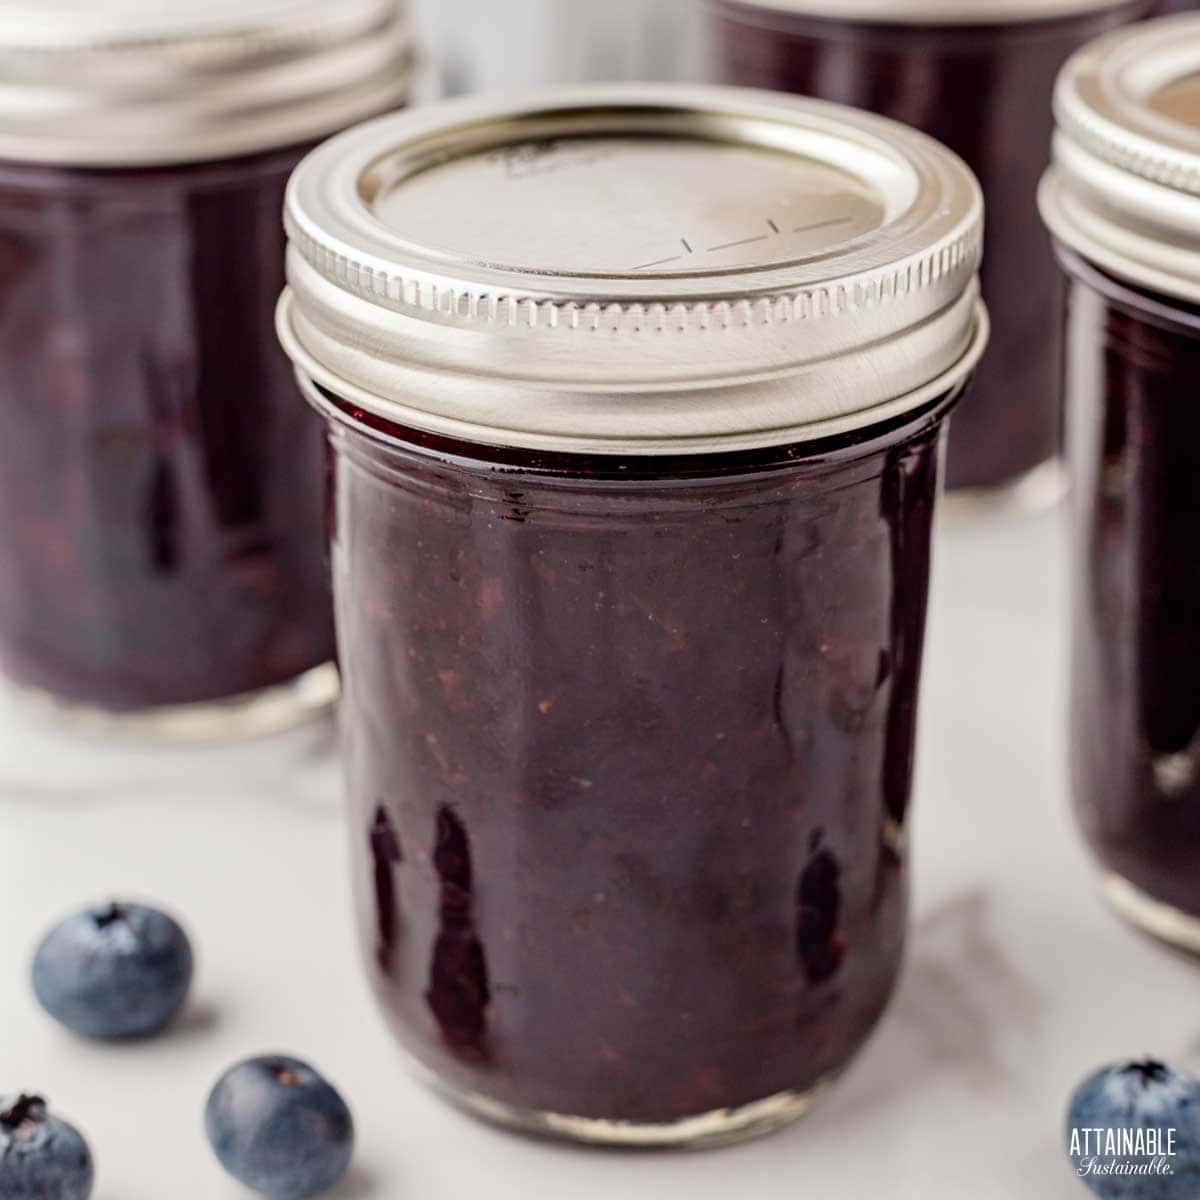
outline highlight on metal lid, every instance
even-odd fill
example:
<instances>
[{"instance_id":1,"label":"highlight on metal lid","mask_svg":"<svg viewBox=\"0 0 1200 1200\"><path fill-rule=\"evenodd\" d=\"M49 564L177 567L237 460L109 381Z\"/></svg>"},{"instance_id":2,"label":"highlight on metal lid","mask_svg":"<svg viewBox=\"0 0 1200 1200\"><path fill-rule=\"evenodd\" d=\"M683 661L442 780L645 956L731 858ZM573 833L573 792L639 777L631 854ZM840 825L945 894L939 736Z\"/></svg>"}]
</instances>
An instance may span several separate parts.
<instances>
[{"instance_id":1,"label":"highlight on metal lid","mask_svg":"<svg viewBox=\"0 0 1200 1200\"><path fill-rule=\"evenodd\" d=\"M624 85L441 105L381 119L332 140L306 158L292 178L287 203L290 289L280 306L280 337L304 374L356 403L404 425L491 444L616 453L681 453L786 443L868 425L931 400L966 374L981 349L986 323L977 299L983 199L962 161L921 133L842 106L735 89Z\"/></svg>"},{"instance_id":2,"label":"highlight on metal lid","mask_svg":"<svg viewBox=\"0 0 1200 1200\"><path fill-rule=\"evenodd\" d=\"M1059 78L1055 102L1057 126L1053 163L1040 188L1042 214L1056 237L1092 261L1129 282L1200 304L1200 14L1187 14L1134 25L1090 43L1068 62Z\"/></svg>"},{"instance_id":3,"label":"highlight on metal lid","mask_svg":"<svg viewBox=\"0 0 1200 1200\"><path fill-rule=\"evenodd\" d=\"M723 8L751 13L774 13L852 21L893 24L960 25L999 25L1066 18L1128 6L1134 0L718 0Z\"/></svg>"},{"instance_id":4,"label":"highlight on metal lid","mask_svg":"<svg viewBox=\"0 0 1200 1200\"><path fill-rule=\"evenodd\" d=\"M229 157L315 140L404 101L412 78L412 50L406 0L173 0L0 0L0 159L84 166L140 166Z\"/></svg>"}]
</instances>

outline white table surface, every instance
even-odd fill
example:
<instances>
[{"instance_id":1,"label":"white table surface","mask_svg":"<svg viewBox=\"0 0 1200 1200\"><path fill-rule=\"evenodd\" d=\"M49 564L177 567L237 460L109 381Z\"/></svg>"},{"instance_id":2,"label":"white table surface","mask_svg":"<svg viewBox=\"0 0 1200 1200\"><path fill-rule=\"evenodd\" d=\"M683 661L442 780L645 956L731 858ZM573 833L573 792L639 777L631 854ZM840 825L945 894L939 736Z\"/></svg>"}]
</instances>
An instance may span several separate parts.
<instances>
[{"instance_id":1,"label":"white table surface","mask_svg":"<svg viewBox=\"0 0 1200 1200\"><path fill-rule=\"evenodd\" d=\"M927 1200L1083 1200L1060 1147L1065 1099L1077 1080L1102 1061L1151 1052L1193 1065L1200 1063L1200 968L1128 931L1102 908L1067 808L1063 724L1065 538L1063 515L948 514L943 521L924 702L915 839L916 907L911 954L903 986L879 1032L830 1098L803 1123L756 1143L697 1155L595 1152L521 1139L476 1123L445 1106L408 1077L374 1012L359 971L353 937L333 733L327 726L259 744L200 752L105 744L50 729L0 702L0 1090L41 1090L88 1134L99 1162L95 1200L229 1200L246 1194L222 1175L204 1142L200 1117L208 1088L226 1064L248 1054L283 1049L311 1059L343 1089L358 1118L359 1146L354 1174L334 1195L342 1200L615 1200L704 1200L708 1197ZM113 893L159 900L187 920L199 953L193 1006L179 1028L156 1043L116 1048L81 1044L40 1014L27 983L28 959L39 931L62 912Z\"/></svg>"}]
</instances>

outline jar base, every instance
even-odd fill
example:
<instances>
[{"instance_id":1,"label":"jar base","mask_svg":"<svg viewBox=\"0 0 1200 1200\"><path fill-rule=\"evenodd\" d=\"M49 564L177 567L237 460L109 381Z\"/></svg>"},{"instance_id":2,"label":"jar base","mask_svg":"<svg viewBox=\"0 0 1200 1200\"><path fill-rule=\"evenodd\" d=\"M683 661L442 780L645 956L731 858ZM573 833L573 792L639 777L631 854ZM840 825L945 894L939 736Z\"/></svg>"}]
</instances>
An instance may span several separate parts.
<instances>
[{"instance_id":1,"label":"jar base","mask_svg":"<svg viewBox=\"0 0 1200 1200\"><path fill-rule=\"evenodd\" d=\"M1108 873L1103 880L1103 893L1110 907L1127 922L1155 938L1192 954L1200 955L1200 917L1189 914L1156 900L1119 875Z\"/></svg>"},{"instance_id":2,"label":"jar base","mask_svg":"<svg viewBox=\"0 0 1200 1200\"><path fill-rule=\"evenodd\" d=\"M128 711L116 711L74 702L40 690L15 686L16 694L34 710L59 723L87 734L127 736L173 742L240 741L284 732L330 712L340 696L340 680L337 667L332 661L309 670L283 684L219 700Z\"/></svg>"},{"instance_id":3,"label":"jar base","mask_svg":"<svg viewBox=\"0 0 1200 1200\"><path fill-rule=\"evenodd\" d=\"M1035 513L1047 511L1057 506L1069 491L1069 476L1065 461L1057 457L1043 462L1016 478L993 486L964 487L946 490L944 503L948 511L954 515L1004 511Z\"/></svg>"},{"instance_id":4,"label":"jar base","mask_svg":"<svg viewBox=\"0 0 1200 1200\"><path fill-rule=\"evenodd\" d=\"M704 1114L663 1123L645 1123L574 1117L556 1113L518 1108L478 1095L437 1086L451 1101L476 1117L526 1134L615 1149L704 1149L745 1141L774 1132L804 1117L825 1095L833 1081L831 1076L804 1091L785 1091L737 1108L717 1109Z\"/></svg>"}]
</instances>

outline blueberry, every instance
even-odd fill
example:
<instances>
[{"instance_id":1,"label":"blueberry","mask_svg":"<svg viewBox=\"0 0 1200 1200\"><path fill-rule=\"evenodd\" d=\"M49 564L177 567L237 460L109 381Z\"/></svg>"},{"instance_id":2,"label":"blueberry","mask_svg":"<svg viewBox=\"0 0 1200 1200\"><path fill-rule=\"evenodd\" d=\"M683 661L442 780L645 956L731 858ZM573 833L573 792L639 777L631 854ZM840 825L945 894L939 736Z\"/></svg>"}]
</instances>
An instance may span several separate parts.
<instances>
[{"instance_id":1,"label":"blueberry","mask_svg":"<svg viewBox=\"0 0 1200 1200\"><path fill-rule=\"evenodd\" d=\"M1152 1060L1112 1065L1094 1073L1079 1086L1071 1101L1067 1122L1067 1146L1077 1173L1094 1194L1106 1200L1195 1200L1200 1194L1200 1080Z\"/></svg>"},{"instance_id":2,"label":"blueberry","mask_svg":"<svg viewBox=\"0 0 1200 1200\"><path fill-rule=\"evenodd\" d=\"M251 1059L229 1069L216 1084L207 1103L205 1118L207 1137L224 1168L243 1184L275 1200L291 1200L314 1195L336 1184L345 1175L352 1154L354 1133L351 1113L339 1093L308 1065L290 1057L273 1055Z\"/></svg>"},{"instance_id":3,"label":"blueberry","mask_svg":"<svg viewBox=\"0 0 1200 1200\"><path fill-rule=\"evenodd\" d=\"M152 908L126 903L112 903L71 916L51 930L37 947L32 970L33 988L45 1011L81 1036L100 1039L134 1039L158 1033L176 1016L185 1001L193 973L193 954L186 934L172 918Z\"/></svg>"},{"instance_id":4,"label":"blueberry","mask_svg":"<svg viewBox=\"0 0 1200 1200\"><path fill-rule=\"evenodd\" d=\"M0 1097L0 1200L87 1200L92 1191L94 1172L91 1156L86 1142L72 1126L49 1113L45 1101L36 1095Z\"/></svg>"}]
</instances>

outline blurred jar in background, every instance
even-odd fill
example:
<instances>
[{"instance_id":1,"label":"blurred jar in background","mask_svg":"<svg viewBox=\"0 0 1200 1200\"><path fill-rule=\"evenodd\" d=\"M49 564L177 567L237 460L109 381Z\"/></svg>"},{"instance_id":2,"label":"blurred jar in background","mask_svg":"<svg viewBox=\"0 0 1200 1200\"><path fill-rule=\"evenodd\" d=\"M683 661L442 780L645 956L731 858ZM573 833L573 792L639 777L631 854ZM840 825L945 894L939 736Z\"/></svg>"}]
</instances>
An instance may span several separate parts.
<instances>
[{"instance_id":1,"label":"blurred jar in background","mask_svg":"<svg viewBox=\"0 0 1200 1200\"><path fill-rule=\"evenodd\" d=\"M334 12L316 0L179 0L165 7L141 0L110 4L5 0L0 5L0 666L18 687L88 718L114 717L174 734L217 734L279 726L331 701L338 687L323 546L323 446L319 423L296 402L294 379L272 333L273 307L283 281L282 201L287 176L314 140L404 101L409 75L409 31L395 0L343 0Z\"/></svg>"},{"instance_id":2,"label":"blurred jar in background","mask_svg":"<svg viewBox=\"0 0 1200 1200\"><path fill-rule=\"evenodd\" d=\"M697 0L607 0L602 5L568 0L415 0L413 11L427 66L420 85L423 96L446 96L524 88L552 83L700 79L706 74L705 25Z\"/></svg>"},{"instance_id":3,"label":"blurred jar in background","mask_svg":"<svg viewBox=\"0 0 1200 1200\"><path fill-rule=\"evenodd\" d=\"M885 114L924 130L962 155L981 180L987 200L988 218L982 278L993 325L992 342L970 393L953 417L946 485L958 489L1020 484L1019 497L1037 503L1056 498L1061 489L1061 341L1058 273L1036 210L1037 183L1048 159L1052 128L1051 99L1055 75L1071 52L1090 38L1152 12L1150 0L713 0L710 11L719 72L729 81L790 91L847 103Z\"/></svg>"},{"instance_id":4,"label":"blurred jar in background","mask_svg":"<svg viewBox=\"0 0 1200 1200\"><path fill-rule=\"evenodd\" d=\"M1161 937L1200 953L1200 351L1200 16L1176 16L1103 39L1071 60L1059 89L1055 162L1043 185L1042 206L1066 269L1068 440L1075 490L1075 581L1071 756L1076 812L1104 875L1106 894L1121 913Z\"/></svg>"}]
</instances>

